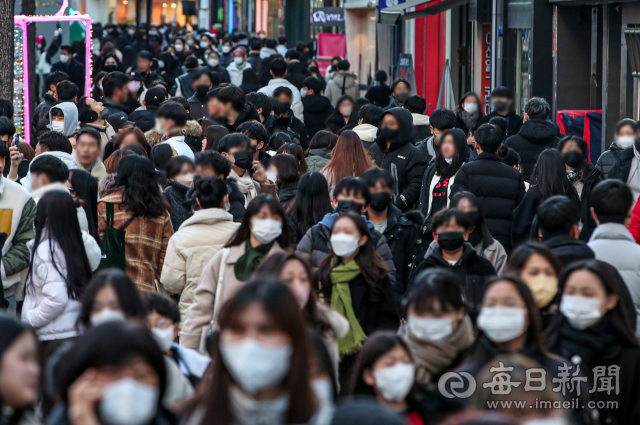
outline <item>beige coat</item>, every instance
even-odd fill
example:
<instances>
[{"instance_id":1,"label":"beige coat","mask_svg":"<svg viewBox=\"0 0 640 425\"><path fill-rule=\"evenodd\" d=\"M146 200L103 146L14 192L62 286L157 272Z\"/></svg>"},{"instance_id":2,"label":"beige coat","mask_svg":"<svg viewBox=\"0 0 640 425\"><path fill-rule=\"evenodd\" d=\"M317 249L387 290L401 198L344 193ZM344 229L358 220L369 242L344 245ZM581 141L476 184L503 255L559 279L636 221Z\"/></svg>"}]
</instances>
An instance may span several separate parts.
<instances>
[{"instance_id":1,"label":"beige coat","mask_svg":"<svg viewBox=\"0 0 640 425\"><path fill-rule=\"evenodd\" d=\"M246 252L245 243L231 247L223 265L221 265L223 250L218 251L205 267L198 282L192 307L188 311L186 320L180 332L180 345L198 350L203 329L210 324L214 317L214 307L217 295L221 297L218 303L218 311L246 282L238 280L235 275L234 268L235 262ZM275 242L267 255L284 252L277 242ZM220 272L222 272L222 285L217 288Z\"/></svg>"},{"instance_id":2,"label":"beige coat","mask_svg":"<svg viewBox=\"0 0 640 425\"><path fill-rule=\"evenodd\" d=\"M204 268L216 253L228 242L239 227L239 223L234 223L232 215L222 209L216 208L210 208L197 211L181 225L179 229L170 239L168 245L160 281L164 288L171 293L180 294L179 308L181 317L179 323L184 324L189 309L193 303L196 287Z\"/></svg>"}]
</instances>

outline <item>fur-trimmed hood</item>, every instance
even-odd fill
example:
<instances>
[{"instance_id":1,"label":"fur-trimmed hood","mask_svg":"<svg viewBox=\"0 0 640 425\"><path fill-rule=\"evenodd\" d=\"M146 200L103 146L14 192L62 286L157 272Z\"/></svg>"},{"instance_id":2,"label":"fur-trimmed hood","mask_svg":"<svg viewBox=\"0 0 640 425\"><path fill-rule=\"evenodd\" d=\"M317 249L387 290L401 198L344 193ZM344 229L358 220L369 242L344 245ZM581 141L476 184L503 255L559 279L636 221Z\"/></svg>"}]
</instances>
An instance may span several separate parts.
<instances>
[{"instance_id":1,"label":"fur-trimmed hood","mask_svg":"<svg viewBox=\"0 0 640 425\"><path fill-rule=\"evenodd\" d=\"M187 132L187 136L202 137L202 128L198 122L194 120L188 120L185 126ZM161 139L161 134L160 136L154 128L144 133L147 141L152 147L156 145Z\"/></svg>"}]
</instances>

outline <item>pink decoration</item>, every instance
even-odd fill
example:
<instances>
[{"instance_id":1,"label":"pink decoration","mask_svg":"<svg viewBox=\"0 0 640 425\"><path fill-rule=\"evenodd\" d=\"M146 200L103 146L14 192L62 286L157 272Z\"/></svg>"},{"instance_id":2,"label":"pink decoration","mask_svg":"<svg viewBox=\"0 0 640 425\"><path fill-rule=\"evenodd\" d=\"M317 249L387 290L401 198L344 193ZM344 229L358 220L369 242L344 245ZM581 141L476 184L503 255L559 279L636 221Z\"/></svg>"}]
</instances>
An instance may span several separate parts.
<instances>
[{"instance_id":1,"label":"pink decoration","mask_svg":"<svg viewBox=\"0 0 640 425\"><path fill-rule=\"evenodd\" d=\"M25 142L29 145L31 136L30 132L31 128L30 122L29 93L29 86L27 32L27 27L29 23L46 22L86 22L85 35L86 52L85 55L85 96L89 97L91 94L92 59L91 50L91 31L93 20L89 15L64 16L64 12L68 6L68 0L63 0L61 7L55 15L51 16L32 16L18 15L14 16L14 25L22 28L23 58L23 75L24 89L23 96L24 134Z\"/></svg>"}]
</instances>

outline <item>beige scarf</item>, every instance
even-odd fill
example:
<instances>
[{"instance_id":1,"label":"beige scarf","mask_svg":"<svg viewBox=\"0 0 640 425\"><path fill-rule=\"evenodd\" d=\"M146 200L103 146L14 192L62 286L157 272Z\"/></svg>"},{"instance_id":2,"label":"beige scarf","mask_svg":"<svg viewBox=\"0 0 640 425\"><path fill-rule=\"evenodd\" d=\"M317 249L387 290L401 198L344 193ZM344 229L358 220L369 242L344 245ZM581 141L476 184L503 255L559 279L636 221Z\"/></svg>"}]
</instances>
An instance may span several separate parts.
<instances>
[{"instance_id":1,"label":"beige scarf","mask_svg":"<svg viewBox=\"0 0 640 425\"><path fill-rule=\"evenodd\" d=\"M245 197L245 208L251 200L257 196L257 191L254 184L253 180L248 172L245 172L241 178L238 174L232 169L229 176L237 180L237 185L241 193L243 193Z\"/></svg>"},{"instance_id":2,"label":"beige scarf","mask_svg":"<svg viewBox=\"0 0 640 425\"><path fill-rule=\"evenodd\" d=\"M461 352L467 349L473 344L475 336L472 324L470 319L466 314L464 318L461 322L454 330L452 334L443 341L431 341L418 338L405 326L405 334L403 338L409 347L414 357L416 365L416 382L421 383L429 383L433 377L445 371L452 363L459 354Z\"/></svg>"}]
</instances>

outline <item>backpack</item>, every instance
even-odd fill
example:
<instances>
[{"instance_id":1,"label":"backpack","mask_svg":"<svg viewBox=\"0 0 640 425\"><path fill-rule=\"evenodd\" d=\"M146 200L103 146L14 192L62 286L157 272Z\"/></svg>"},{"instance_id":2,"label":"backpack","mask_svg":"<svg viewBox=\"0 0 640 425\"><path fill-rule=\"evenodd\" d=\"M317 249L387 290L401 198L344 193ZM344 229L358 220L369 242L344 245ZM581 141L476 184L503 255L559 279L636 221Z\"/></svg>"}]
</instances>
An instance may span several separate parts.
<instances>
[{"instance_id":1,"label":"backpack","mask_svg":"<svg viewBox=\"0 0 640 425\"><path fill-rule=\"evenodd\" d=\"M120 229L113 228L114 216L114 203L106 203L106 220L107 226L104 237L101 242L101 249L102 255L100 264L97 270L102 270L112 268L117 268L122 270L126 270L126 257L125 244L126 228L135 220L136 216L132 216Z\"/></svg>"}]
</instances>

